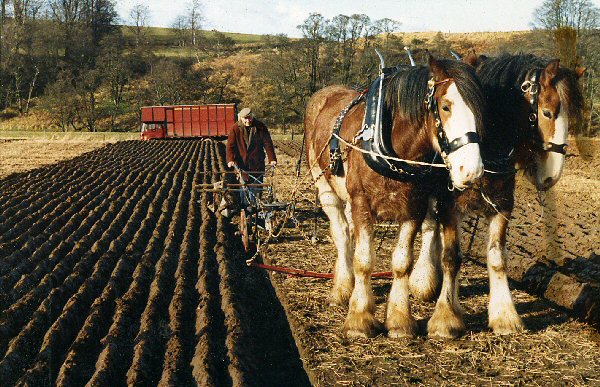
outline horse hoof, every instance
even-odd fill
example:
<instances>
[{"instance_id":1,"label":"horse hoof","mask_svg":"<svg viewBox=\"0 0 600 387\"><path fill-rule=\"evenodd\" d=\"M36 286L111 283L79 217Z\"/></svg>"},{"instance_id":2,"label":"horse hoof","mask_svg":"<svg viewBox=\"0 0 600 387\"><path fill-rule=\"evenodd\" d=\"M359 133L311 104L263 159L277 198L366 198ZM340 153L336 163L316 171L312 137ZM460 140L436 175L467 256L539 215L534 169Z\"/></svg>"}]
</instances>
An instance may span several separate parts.
<instances>
[{"instance_id":1,"label":"horse hoof","mask_svg":"<svg viewBox=\"0 0 600 387\"><path fill-rule=\"evenodd\" d=\"M520 317L517 316L512 318L498 319L489 322L489 326L492 330L494 334L499 335L508 335L522 332L526 329Z\"/></svg>"},{"instance_id":2,"label":"horse hoof","mask_svg":"<svg viewBox=\"0 0 600 387\"><path fill-rule=\"evenodd\" d=\"M362 313L350 313L346 319L343 330L346 336L350 338L355 337L360 337L367 338L376 336L381 331L381 327L372 313L364 312Z\"/></svg>"},{"instance_id":3,"label":"horse hoof","mask_svg":"<svg viewBox=\"0 0 600 387\"><path fill-rule=\"evenodd\" d=\"M465 331L465 327L447 327L442 329L434 329L430 330L428 327L428 336L432 338L449 339L455 339L463 335Z\"/></svg>"},{"instance_id":4,"label":"horse hoof","mask_svg":"<svg viewBox=\"0 0 600 387\"><path fill-rule=\"evenodd\" d=\"M402 315L394 314L396 315L388 316L386 319L385 325L387 330L387 336L390 338L412 338L416 337L418 330L418 326L416 320L411 316Z\"/></svg>"},{"instance_id":5,"label":"horse hoof","mask_svg":"<svg viewBox=\"0 0 600 387\"><path fill-rule=\"evenodd\" d=\"M428 336L446 339L454 339L463 335L466 330L462 317L456 313L451 313L451 311L442 309L447 313L435 313L429 321L427 325Z\"/></svg>"},{"instance_id":6,"label":"horse hoof","mask_svg":"<svg viewBox=\"0 0 600 387\"><path fill-rule=\"evenodd\" d=\"M345 336L348 338L366 338L373 337L366 334L368 333L356 330L347 330L349 331L345 331Z\"/></svg>"},{"instance_id":7,"label":"horse hoof","mask_svg":"<svg viewBox=\"0 0 600 387\"><path fill-rule=\"evenodd\" d=\"M352 294L352 288L343 288L343 287L339 289L334 288L331 293L329 299L329 306L347 307Z\"/></svg>"}]
</instances>

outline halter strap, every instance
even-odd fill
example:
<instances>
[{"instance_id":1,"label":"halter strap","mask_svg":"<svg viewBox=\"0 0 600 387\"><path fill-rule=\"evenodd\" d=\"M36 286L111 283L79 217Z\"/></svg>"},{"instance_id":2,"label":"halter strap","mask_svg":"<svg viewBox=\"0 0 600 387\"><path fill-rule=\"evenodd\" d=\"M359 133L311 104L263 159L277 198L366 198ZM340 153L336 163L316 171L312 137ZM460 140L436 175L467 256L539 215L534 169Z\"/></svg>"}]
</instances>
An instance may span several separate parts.
<instances>
[{"instance_id":1,"label":"halter strap","mask_svg":"<svg viewBox=\"0 0 600 387\"><path fill-rule=\"evenodd\" d=\"M463 146L468 144L471 143L479 143L479 137L477 133L473 132L467 132L462 136L455 139L448 144L448 148L450 153L451 153L457 150Z\"/></svg>"},{"instance_id":2,"label":"halter strap","mask_svg":"<svg viewBox=\"0 0 600 387\"><path fill-rule=\"evenodd\" d=\"M549 152L553 152L561 154L566 155L566 152L567 144L558 144L550 142L542 142L542 149L545 151Z\"/></svg>"}]
</instances>

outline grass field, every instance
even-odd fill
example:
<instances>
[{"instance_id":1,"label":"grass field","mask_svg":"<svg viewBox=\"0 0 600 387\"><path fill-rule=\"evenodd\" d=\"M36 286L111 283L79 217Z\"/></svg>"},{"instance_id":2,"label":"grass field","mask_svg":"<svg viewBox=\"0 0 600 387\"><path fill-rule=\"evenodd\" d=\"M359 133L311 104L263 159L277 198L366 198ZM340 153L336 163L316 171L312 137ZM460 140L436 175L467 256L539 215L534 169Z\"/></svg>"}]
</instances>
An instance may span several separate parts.
<instances>
[{"instance_id":1,"label":"grass field","mask_svg":"<svg viewBox=\"0 0 600 387\"><path fill-rule=\"evenodd\" d=\"M153 45L158 46L172 45L177 44L177 36L174 29L158 27L147 27L146 32L146 40L153 42ZM236 44L257 43L263 41L263 35L258 35L237 33L223 32L226 37L233 39ZM121 26L121 29L125 38L133 44L134 39L134 32L131 26ZM214 37L215 33L214 31L201 31L201 36L206 39L210 39Z\"/></svg>"},{"instance_id":2,"label":"grass field","mask_svg":"<svg viewBox=\"0 0 600 387\"><path fill-rule=\"evenodd\" d=\"M21 139L34 140L65 141L88 141L92 142L117 141L134 140L139 139L139 132L98 132L94 133L86 132L60 132L38 131L0 131L0 140L17 140Z\"/></svg>"}]
</instances>

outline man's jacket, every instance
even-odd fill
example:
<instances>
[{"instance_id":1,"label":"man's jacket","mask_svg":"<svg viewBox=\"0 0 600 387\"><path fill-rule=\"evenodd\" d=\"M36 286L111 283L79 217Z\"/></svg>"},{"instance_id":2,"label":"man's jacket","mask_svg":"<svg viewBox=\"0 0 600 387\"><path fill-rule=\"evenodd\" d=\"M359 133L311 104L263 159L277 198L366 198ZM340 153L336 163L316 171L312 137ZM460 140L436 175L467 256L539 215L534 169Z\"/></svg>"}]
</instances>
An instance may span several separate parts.
<instances>
[{"instance_id":1,"label":"man's jacket","mask_svg":"<svg viewBox=\"0 0 600 387\"><path fill-rule=\"evenodd\" d=\"M233 161L242 169L248 171L265 171L265 151L269 162L273 161L277 161L272 140L266 126L258 120L254 119L251 127L247 127L248 145L244 135L243 124L240 122L235 123L228 131L228 138L226 150L226 158L227 162Z\"/></svg>"}]
</instances>

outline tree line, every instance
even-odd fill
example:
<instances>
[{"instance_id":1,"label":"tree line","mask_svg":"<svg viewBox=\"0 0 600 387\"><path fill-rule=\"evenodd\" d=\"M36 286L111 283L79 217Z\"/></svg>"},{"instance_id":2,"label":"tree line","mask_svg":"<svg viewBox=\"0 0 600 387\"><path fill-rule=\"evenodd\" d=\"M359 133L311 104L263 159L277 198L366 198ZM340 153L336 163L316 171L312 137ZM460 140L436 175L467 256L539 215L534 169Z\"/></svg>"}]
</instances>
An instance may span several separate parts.
<instances>
[{"instance_id":1,"label":"tree line","mask_svg":"<svg viewBox=\"0 0 600 387\"><path fill-rule=\"evenodd\" d=\"M297 28L302 35L299 39L278 35L246 40L216 31L202 31L202 5L199 0L189 1L182 14L173 19L171 27L158 33L147 25L151 10L142 2L132 6L124 27L117 16L113 0L0 0L0 120L18 116L39 115L62 130L137 130L140 107L145 105L215 103L235 103L253 108L271 126L286 130L301 125L306 100L318 89L331 84L343 84L363 90L378 74L379 62L375 49L383 53L387 65L409 64L404 45L410 46L417 60L423 64L426 50L438 56L449 57L451 49L464 55L475 45L467 40L450 43L441 32L429 40L406 39L398 22L391 19L372 20L365 14L341 15L328 19L317 13L310 14ZM519 36L488 54L523 51L545 56L558 56L564 66L584 65L589 68L584 81L590 119L586 133L592 133L600 120L594 104L598 97L596 70L600 63L600 46L598 36L600 13L590 0L546 0L532 16L532 33Z\"/></svg>"}]
</instances>

